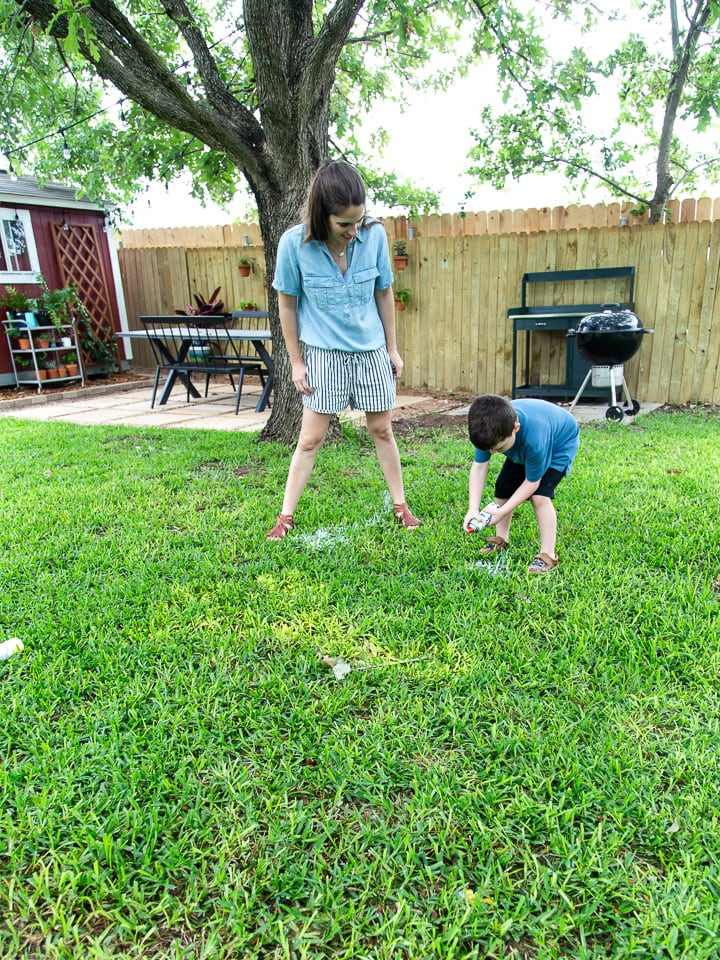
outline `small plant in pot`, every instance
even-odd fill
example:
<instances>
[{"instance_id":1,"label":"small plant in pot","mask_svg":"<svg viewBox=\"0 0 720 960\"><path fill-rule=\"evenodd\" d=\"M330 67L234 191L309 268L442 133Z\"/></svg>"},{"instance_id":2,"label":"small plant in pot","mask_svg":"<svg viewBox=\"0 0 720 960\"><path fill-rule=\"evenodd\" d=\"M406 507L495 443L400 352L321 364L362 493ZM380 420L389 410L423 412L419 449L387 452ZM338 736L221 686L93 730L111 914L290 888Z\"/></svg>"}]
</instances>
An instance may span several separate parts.
<instances>
[{"instance_id":1,"label":"small plant in pot","mask_svg":"<svg viewBox=\"0 0 720 960\"><path fill-rule=\"evenodd\" d=\"M401 288L394 291L394 297L396 310L402 311L405 310L410 301L411 296L411 292L409 288Z\"/></svg>"},{"instance_id":2,"label":"small plant in pot","mask_svg":"<svg viewBox=\"0 0 720 960\"><path fill-rule=\"evenodd\" d=\"M24 322L14 322L7 327L7 333L9 338L15 342L15 348L21 350L29 350L31 346L27 327Z\"/></svg>"},{"instance_id":3,"label":"small plant in pot","mask_svg":"<svg viewBox=\"0 0 720 960\"><path fill-rule=\"evenodd\" d=\"M30 369L31 365L30 357L20 356L15 356L15 366L17 371L17 375L16 377L18 382L26 382L35 379L34 371Z\"/></svg>"},{"instance_id":4,"label":"small plant in pot","mask_svg":"<svg viewBox=\"0 0 720 960\"><path fill-rule=\"evenodd\" d=\"M218 299L221 288L219 285L210 295L208 298L196 293L192 295L196 305L191 304L187 304L185 309L175 309L175 314L181 316L206 317L214 317L224 315L224 305L223 301Z\"/></svg>"},{"instance_id":5,"label":"small plant in pot","mask_svg":"<svg viewBox=\"0 0 720 960\"><path fill-rule=\"evenodd\" d=\"M407 252L406 243L404 240L398 240L394 242L393 251L393 262L394 268L398 271L402 271L407 267L409 259Z\"/></svg>"},{"instance_id":6,"label":"small plant in pot","mask_svg":"<svg viewBox=\"0 0 720 960\"><path fill-rule=\"evenodd\" d=\"M252 262L250 258L246 257L240 257L238 264L238 269L241 277L249 277L252 267Z\"/></svg>"},{"instance_id":7,"label":"small plant in pot","mask_svg":"<svg viewBox=\"0 0 720 960\"><path fill-rule=\"evenodd\" d=\"M63 354L62 360L67 372L67 377L73 377L77 375L78 371L78 365L77 354L73 351Z\"/></svg>"},{"instance_id":8,"label":"small plant in pot","mask_svg":"<svg viewBox=\"0 0 720 960\"><path fill-rule=\"evenodd\" d=\"M46 315L62 337L65 333L64 327L72 324L77 321L89 321L90 317L74 283L62 288L50 290L46 281L42 274L37 274L37 281L43 290L37 302L37 311Z\"/></svg>"},{"instance_id":9,"label":"small plant in pot","mask_svg":"<svg viewBox=\"0 0 720 960\"><path fill-rule=\"evenodd\" d=\"M22 293L12 286L5 286L4 293L0 298L0 308L5 310L9 319L24 319L24 313L32 310L32 305L29 299Z\"/></svg>"}]
</instances>

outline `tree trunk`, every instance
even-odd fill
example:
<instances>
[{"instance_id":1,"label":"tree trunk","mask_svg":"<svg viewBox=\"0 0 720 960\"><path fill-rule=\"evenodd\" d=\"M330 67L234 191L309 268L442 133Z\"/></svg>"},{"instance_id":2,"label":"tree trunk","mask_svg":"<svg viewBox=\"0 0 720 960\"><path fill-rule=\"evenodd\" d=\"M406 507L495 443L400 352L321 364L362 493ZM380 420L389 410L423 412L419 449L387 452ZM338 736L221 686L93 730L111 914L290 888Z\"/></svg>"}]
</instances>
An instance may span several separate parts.
<instances>
[{"instance_id":1,"label":"tree trunk","mask_svg":"<svg viewBox=\"0 0 720 960\"><path fill-rule=\"evenodd\" d=\"M283 230L299 220L308 186L316 170L327 159L330 100L337 61L364 0L336 0L317 27L313 22L313 0L243 0L243 21L254 74L255 90L238 97L232 94L202 27L185 0L162 0L160 7L191 52L193 62L204 88L204 96L194 96L170 64L164 62L130 18L131 14L109 0L90 0L81 13L90 25L91 42L80 29L75 37L78 52L92 70L165 123L226 154L243 173L257 201L269 284L274 274L277 244ZM276 294L270 292L269 309L275 367L275 381L271 416L260 438L293 441L301 423L301 400L291 381L289 360L281 332ZM64 12L51 0L15 0L33 24L61 41L69 38L72 18L80 15Z\"/></svg>"}]
</instances>

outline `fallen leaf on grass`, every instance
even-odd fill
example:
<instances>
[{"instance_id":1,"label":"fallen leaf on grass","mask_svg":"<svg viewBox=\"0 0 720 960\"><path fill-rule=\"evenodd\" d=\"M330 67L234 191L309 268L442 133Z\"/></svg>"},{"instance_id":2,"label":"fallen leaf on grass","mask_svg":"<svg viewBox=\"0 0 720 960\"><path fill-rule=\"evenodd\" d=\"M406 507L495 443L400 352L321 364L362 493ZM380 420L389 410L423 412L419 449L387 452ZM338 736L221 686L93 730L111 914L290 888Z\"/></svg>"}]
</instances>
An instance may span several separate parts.
<instances>
[{"instance_id":1,"label":"fallen leaf on grass","mask_svg":"<svg viewBox=\"0 0 720 960\"><path fill-rule=\"evenodd\" d=\"M429 659L426 657L413 658L404 660L398 660L390 659L383 663L374 664L360 663L352 664L346 661L341 657L332 657L327 655L317 654L320 662L331 669L338 680L342 679L348 674L353 671L379 669L383 667L395 666L414 663Z\"/></svg>"},{"instance_id":2,"label":"fallen leaf on grass","mask_svg":"<svg viewBox=\"0 0 720 960\"><path fill-rule=\"evenodd\" d=\"M323 664L331 669L337 680L341 680L352 671L352 666L342 658L338 658L321 655L320 660Z\"/></svg>"},{"instance_id":3,"label":"fallen leaf on grass","mask_svg":"<svg viewBox=\"0 0 720 960\"><path fill-rule=\"evenodd\" d=\"M680 830L680 826L677 821L674 821L665 831L666 834L674 834Z\"/></svg>"}]
</instances>

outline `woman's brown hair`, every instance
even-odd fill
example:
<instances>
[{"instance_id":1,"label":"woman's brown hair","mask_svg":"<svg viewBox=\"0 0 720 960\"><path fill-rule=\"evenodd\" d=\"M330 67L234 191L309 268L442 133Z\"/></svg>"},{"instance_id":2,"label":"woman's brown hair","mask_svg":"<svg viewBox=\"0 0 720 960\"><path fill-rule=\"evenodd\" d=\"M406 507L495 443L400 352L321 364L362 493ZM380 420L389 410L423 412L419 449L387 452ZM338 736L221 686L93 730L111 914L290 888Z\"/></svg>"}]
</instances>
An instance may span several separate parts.
<instances>
[{"instance_id":1,"label":"woman's brown hair","mask_svg":"<svg viewBox=\"0 0 720 960\"><path fill-rule=\"evenodd\" d=\"M366 201L366 192L364 183L355 167L346 161L330 161L322 166L316 173L308 191L305 214L305 220L307 227L305 242L313 239L323 241L328 239L328 217L352 206L364 206Z\"/></svg>"}]
</instances>

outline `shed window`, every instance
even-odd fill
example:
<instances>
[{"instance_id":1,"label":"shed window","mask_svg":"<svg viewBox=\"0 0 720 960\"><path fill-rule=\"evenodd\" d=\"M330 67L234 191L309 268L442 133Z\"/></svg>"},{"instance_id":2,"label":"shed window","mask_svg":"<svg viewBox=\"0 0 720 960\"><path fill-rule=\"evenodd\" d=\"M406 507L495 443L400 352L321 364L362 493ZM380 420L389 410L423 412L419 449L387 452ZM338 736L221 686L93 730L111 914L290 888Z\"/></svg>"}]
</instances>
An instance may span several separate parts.
<instances>
[{"instance_id":1,"label":"shed window","mask_svg":"<svg viewBox=\"0 0 720 960\"><path fill-rule=\"evenodd\" d=\"M0 210L0 282L34 282L36 274L40 272L39 264L29 211L25 210Z\"/></svg>"}]
</instances>

